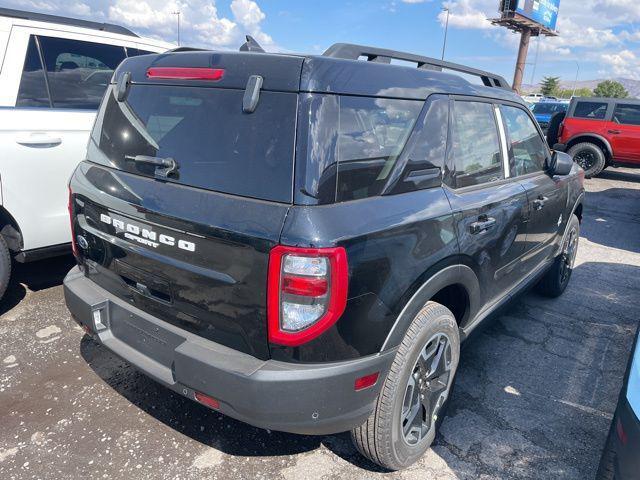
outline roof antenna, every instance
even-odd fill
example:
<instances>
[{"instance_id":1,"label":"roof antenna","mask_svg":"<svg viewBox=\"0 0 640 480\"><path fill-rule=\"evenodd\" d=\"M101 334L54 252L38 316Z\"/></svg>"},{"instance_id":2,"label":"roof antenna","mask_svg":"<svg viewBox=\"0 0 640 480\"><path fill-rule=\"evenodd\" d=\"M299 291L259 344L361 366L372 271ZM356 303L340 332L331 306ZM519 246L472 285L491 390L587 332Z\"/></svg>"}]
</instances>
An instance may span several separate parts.
<instances>
[{"instance_id":1,"label":"roof antenna","mask_svg":"<svg viewBox=\"0 0 640 480\"><path fill-rule=\"evenodd\" d=\"M265 53L265 51L253 37L249 35L246 35L246 42L240 47L240 51L256 52Z\"/></svg>"}]
</instances>

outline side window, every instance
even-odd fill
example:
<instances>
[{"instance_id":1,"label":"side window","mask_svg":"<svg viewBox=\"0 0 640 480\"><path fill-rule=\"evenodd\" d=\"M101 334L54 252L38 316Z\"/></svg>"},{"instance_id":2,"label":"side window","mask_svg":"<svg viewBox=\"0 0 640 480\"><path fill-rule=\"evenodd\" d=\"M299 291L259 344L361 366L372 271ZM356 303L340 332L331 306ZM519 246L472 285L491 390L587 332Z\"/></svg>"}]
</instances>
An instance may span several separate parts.
<instances>
[{"instance_id":1,"label":"side window","mask_svg":"<svg viewBox=\"0 0 640 480\"><path fill-rule=\"evenodd\" d=\"M49 97L46 84L45 75L39 55L35 37L32 35L29 40L26 56L21 78L16 104L17 107L50 107Z\"/></svg>"},{"instance_id":2,"label":"side window","mask_svg":"<svg viewBox=\"0 0 640 480\"><path fill-rule=\"evenodd\" d=\"M617 104L614 113L613 117L613 121L620 124L631 125L640 125L640 105L624 104Z\"/></svg>"},{"instance_id":3,"label":"side window","mask_svg":"<svg viewBox=\"0 0 640 480\"><path fill-rule=\"evenodd\" d=\"M461 188L496 181L504 178L504 173L497 126L492 104L486 103L459 101L455 101L452 114L451 143L451 154L453 161L452 183L455 188Z\"/></svg>"},{"instance_id":4,"label":"side window","mask_svg":"<svg viewBox=\"0 0 640 480\"><path fill-rule=\"evenodd\" d=\"M125 51L123 47L66 39L38 36L41 47L52 99L53 107L58 108L97 109L115 68L125 57Z\"/></svg>"},{"instance_id":5,"label":"side window","mask_svg":"<svg viewBox=\"0 0 640 480\"><path fill-rule=\"evenodd\" d=\"M411 132L423 105L423 101L341 96L340 100L339 113L339 127L337 147L338 157L338 175L337 202L363 198L379 194L384 186Z\"/></svg>"},{"instance_id":6,"label":"side window","mask_svg":"<svg viewBox=\"0 0 640 480\"><path fill-rule=\"evenodd\" d=\"M608 104L601 102L581 101L577 103L574 111L573 116L577 118L598 119L605 119Z\"/></svg>"},{"instance_id":7,"label":"side window","mask_svg":"<svg viewBox=\"0 0 640 480\"><path fill-rule=\"evenodd\" d=\"M506 127L506 131L510 152L514 162L512 166L514 176L519 176L544 170L547 156L547 149L545 143L528 114L519 108L502 105L500 108Z\"/></svg>"},{"instance_id":8,"label":"side window","mask_svg":"<svg viewBox=\"0 0 640 480\"><path fill-rule=\"evenodd\" d=\"M404 163L402 172L397 173L400 181L393 186L393 193L400 193L433 187L436 183L440 187L446 152L449 109L449 98L444 96L428 100L425 111L421 116L402 154L400 161Z\"/></svg>"}]
</instances>

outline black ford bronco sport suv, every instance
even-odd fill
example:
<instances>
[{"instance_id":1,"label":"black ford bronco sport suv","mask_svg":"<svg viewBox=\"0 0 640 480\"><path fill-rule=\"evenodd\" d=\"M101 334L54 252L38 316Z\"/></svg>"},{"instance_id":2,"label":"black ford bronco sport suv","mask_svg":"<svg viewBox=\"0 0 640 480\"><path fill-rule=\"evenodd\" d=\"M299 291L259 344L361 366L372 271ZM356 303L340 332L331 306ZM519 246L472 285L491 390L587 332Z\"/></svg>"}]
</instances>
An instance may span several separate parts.
<instances>
[{"instance_id":1,"label":"black ford bronco sport suv","mask_svg":"<svg viewBox=\"0 0 640 480\"><path fill-rule=\"evenodd\" d=\"M77 265L64 280L65 299L73 316L95 340L172 390L232 417L263 428L306 434L329 434L350 430L359 452L386 469L402 469L418 459L431 444L444 413L460 357L460 345L484 319L519 292L536 283L546 295L560 296L569 281L577 248L583 197L583 174L565 153L550 151L531 113L501 77L463 66L394 51L337 43L321 56L266 54L250 41L238 52L181 51L127 58L116 71L99 110L86 156L71 178L69 203ZM463 77L477 76L484 85L475 85Z\"/></svg>"}]
</instances>

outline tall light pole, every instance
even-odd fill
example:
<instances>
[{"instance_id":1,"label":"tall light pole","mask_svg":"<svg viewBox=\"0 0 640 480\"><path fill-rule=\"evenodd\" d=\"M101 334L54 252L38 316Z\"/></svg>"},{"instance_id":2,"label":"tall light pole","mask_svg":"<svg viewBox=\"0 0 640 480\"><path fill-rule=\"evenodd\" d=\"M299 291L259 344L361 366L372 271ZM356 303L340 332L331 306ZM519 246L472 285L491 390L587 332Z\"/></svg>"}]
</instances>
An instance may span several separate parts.
<instances>
[{"instance_id":1,"label":"tall light pole","mask_svg":"<svg viewBox=\"0 0 640 480\"><path fill-rule=\"evenodd\" d=\"M447 39L448 27L449 20L450 10L448 7L444 7L443 9L442 7L442 11L446 11L446 18L444 36L442 50L442 54L441 59L444 60Z\"/></svg>"},{"instance_id":2,"label":"tall light pole","mask_svg":"<svg viewBox=\"0 0 640 480\"><path fill-rule=\"evenodd\" d=\"M181 12L178 10L173 12L172 13L172 14L177 15L177 43L179 47L180 45L180 16Z\"/></svg>"},{"instance_id":3,"label":"tall light pole","mask_svg":"<svg viewBox=\"0 0 640 480\"><path fill-rule=\"evenodd\" d=\"M577 87L577 83L579 75L580 67L578 62L576 60L575 62L577 67L576 74L572 96L575 96L576 91Z\"/></svg>"}]
</instances>

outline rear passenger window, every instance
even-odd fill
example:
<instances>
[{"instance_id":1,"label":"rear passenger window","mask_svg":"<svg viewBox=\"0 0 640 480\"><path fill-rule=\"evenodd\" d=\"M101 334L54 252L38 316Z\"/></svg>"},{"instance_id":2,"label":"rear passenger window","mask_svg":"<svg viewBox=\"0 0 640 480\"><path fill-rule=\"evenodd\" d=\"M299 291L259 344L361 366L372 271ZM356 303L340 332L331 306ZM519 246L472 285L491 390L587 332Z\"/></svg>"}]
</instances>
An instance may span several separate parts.
<instances>
[{"instance_id":1,"label":"rear passenger window","mask_svg":"<svg viewBox=\"0 0 640 480\"><path fill-rule=\"evenodd\" d=\"M613 121L620 124L633 125L640 125L640 105L624 104L618 104L615 109L613 119Z\"/></svg>"},{"instance_id":2,"label":"rear passenger window","mask_svg":"<svg viewBox=\"0 0 640 480\"><path fill-rule=\"evenodd\" d=\"M504 173L498 132L492 105L487 103L456 101L453 106L451 137L451 154L453 161L452 181L455 188L461 188L496 181L504 178Z\"/></svg>"},{"instance_id":3,"label":"rear passenger window","mask_svg":"<svg viewBox=\"0 0 640 480\"><path fill-rule=\"evenodd\" d=\"M422 107L423 101L341 96L339 110L338 159L338 173L337 202L363 198L379 194L384 186L411 132Z\"/></svg>"},{"instance_id":4,"label":"rear passenger window","mask_svg":"<svg viewBox=\"0 0 640 480\"><path fill-rule=\"evenodd\" d=\"M519 176L544 170L547 153L547 148L536 127L528 114L521 109L514 107L502 105L501 110L506 127L506 131L511 155L514 161L513 167L515 176Z\"/></svg>"},{"instance_id":5,"label":"rear passenger window","mask_svg":"<svg viewBox=\"0 0 640 480\"><path fill-rule=\"evenodd\" d=\"M36 38L32 35L30 37L26 56L21 78L16 104L17 107L49 107L50 103L46 85L45 74L40 59L36 42Z\"/></svg>"},{"instance_id":6,"label":"rear passenger window","mask_svg":"<svg viewBox=\"0 0 640 480\"><path fill-rule=\"evenodd\" d=\"M594 119L604 119L606 115L607 107L608 103L599 102L580 101L576 105L573 115L573 117L581 118Z\"/></svg>"},{"instance_id":7,"label":"rear passenger window","mask_svg":"<svg viewBox=\"0 0 640 480\"><path fill-rule=\"evenodd\" d=\"M53 107L58 108L97 109L115 68L126 57L124 47L75 40L38 36L41 47L52 99Z\"/></svg>"}]
</instances>

